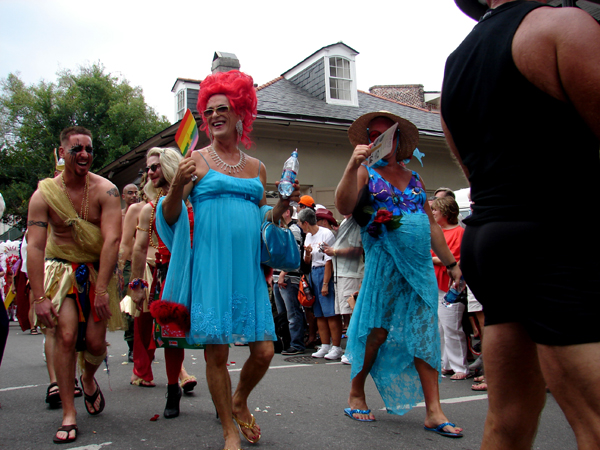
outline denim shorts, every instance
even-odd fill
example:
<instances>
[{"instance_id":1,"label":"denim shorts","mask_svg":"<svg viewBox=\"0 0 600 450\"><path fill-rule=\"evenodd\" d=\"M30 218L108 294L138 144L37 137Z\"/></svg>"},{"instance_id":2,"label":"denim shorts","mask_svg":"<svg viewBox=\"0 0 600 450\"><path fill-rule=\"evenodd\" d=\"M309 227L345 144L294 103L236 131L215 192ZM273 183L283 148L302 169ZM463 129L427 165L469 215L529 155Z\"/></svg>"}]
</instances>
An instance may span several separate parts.
<instances>
[{"instance_id":1,"label":"denim shorts","mask_svg":"<svg viewBox=\"0 0 600 450\"><path fill-rule=\"evenodd\" d=\"M329 289L327 297L321 294L325 269L324 265L319 267L313 267L311 271L311 284L315 297L315 301L313 305L313 310L315 317L331 317L336 315L335 308L335 293L333 277L330 280L328 285Z\"/></svg>"}]
</instances>

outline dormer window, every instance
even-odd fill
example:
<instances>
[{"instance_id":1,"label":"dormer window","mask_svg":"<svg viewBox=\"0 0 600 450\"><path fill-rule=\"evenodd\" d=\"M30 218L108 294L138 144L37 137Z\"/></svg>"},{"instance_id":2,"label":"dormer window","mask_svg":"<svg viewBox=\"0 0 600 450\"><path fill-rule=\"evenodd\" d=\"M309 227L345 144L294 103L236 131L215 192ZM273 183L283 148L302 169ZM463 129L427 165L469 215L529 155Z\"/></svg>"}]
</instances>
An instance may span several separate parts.
<instances>
[{"instance_id":1,"label":"dormer window","mask_svg":"<svg viewBox=\"0 0 600 450\"><path fill-rule=\"evenodd\" d=\"M329 78L330 91L330 95L332 99L351 101L351 85L352 83L350 67L350 61L341 57L335 56L329 58L330 80Z\"/></svg>"},{"instance_id":2,"label":"dormer window","mask_svg":"<svg viewBox=\"0 0 600 450\"><path fill-rule=\"evenodd\" d=\"M187 107L186 109L185 93L185 89L182 89L177 93L176 98L176 109L175 122L176 122L180 120L184 117Z\"/></svg>"},{"instance_id":3,"label":"dormer window","mask_svg":"<svg viewBox=\"0 0 600 450\"><path fill-rule=\"evenodd\" d=\"M350 47L340 42L322 48L286 72L282 76L314 97L333 105L358 107L358 98L355 57L359 54Z\"/></svg>"}]
</instances>

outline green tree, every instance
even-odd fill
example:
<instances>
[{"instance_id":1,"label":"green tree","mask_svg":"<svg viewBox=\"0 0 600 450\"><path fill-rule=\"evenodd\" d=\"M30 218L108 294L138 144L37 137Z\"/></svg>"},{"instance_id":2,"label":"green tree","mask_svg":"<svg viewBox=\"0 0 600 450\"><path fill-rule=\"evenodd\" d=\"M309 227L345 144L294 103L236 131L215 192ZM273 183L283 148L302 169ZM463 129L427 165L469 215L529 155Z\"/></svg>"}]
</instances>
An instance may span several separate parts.
<instances>
[{"instance_id":1,"label":"green tree","mask_svg":"<svg viewBox=\"0 0 600 450\"><path fill-rule=\"evenodd\" d=\"M68 70L57 72L57 82L40 82L36 85L27 86L16 73L0 80L0 188L6 203L6 210L2 221L9 222L12 218L18 222L24 221L27 215L28 201L40 179L53 175L54 167L53 149L59 147L59 136L62 129L72 125L80 125L90 129L93 135L94 157L92 170L96 171L170 125L165 116L161 117L146 104L141 87L132 87L128 81L107 73L103 65L98 63L82 67L75 72Z\"/></svg>"}]
</instances>

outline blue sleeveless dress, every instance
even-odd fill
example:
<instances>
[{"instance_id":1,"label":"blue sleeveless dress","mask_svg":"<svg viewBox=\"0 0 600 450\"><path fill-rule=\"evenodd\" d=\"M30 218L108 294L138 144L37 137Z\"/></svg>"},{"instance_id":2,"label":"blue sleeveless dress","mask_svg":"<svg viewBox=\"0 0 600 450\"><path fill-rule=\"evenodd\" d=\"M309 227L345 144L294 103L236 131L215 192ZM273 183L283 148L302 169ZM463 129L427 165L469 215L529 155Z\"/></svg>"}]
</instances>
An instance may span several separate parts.
<instances>
[{"instance_id":1,"label":"blue sleeveless dress","mask_svg":"<svg viewBox=\"0 0 600 450\"><path fill-rule=\"evenodd\" d=\"M270 340L276 340L273 317L266 283L260 263L260 228L265 214L271 207L258 207L263 195L263 187L260 178L237 178L209 169L208 173L193 188L189 197L194 213L193 245L190 250L189 220L184 206L178 221L171 227L166 223L162 214L162 198L157 208L157 229L165 244L172 253L171 261L163 293L163 299L178 302L187 307L191 317L191 328L186 337L189 344L224 344Z\"/></svg>"},{"instance_id":2,"label":"blue sleeveless dress","mask_svg":"<svg viewBox=\"0 0 600 450\"><path fill-rule=\"evenodd\" d=\"M403 415L424 398L419 377L414 364L414 357L422 359L439 372L441 367L440 342L437 313L437 287L431 255L430 221L424 210L426 195L418 174L413 171L411 180L404 191L399 190L385 180L374 170L367 167L369 174L369 187L374 210L369 223L360 230L365 252L365 272L363 282L348 329L348 341L346 354L352 364L351 378L355 377L363 368L367 337L373 328L385 328L388 332L387 340L380 348L375 362L370 372L389 413ZM385 225L385 213L393 219Z\"/></svg>"}]
</instances>

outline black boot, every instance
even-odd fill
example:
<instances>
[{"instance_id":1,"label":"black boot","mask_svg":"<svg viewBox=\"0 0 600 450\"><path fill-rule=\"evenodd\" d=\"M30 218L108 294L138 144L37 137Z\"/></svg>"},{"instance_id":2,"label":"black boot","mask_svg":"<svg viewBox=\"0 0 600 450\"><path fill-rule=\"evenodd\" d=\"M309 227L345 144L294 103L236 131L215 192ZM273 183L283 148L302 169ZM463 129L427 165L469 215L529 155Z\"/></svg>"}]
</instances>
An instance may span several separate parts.
<instances>
[{"instance_id":1,"label":"black boot","mask_svg":"<svg viewBox=\"0 0 600 450\"><path fill-rule=\"evenodd\" d=\"M174 384L169 384L166 396L167 400L164 412L164 417L168 419L177 417L180 411L179 406L182 395L182 391L178 383Z\"/></svg>"}]
</instances>

